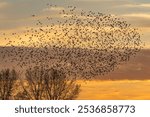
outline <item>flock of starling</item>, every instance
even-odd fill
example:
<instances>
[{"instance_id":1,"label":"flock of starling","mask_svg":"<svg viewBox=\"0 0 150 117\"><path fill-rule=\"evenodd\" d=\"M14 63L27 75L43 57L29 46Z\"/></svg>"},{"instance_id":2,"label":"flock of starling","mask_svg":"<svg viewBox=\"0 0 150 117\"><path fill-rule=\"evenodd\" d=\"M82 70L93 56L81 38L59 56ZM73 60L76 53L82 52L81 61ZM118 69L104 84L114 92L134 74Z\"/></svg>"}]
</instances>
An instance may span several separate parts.
<instances>
[{"instance_id":1,"label":"flock of starling","mask_svg":"<svg viewBox=\"0 0 150 117\"><path fill-rule=\"evenodd\" d=\"M85 78L91 78L95 76L104 75L109 72L114 71L117 66L123 62L129 61L129 59L142 49L142 42L140 38L140 35L137 29L133 28L128 24L115 16L105 14L101 13L96 13L91 11L87 12L88 11L79 10L73 6L69 6L58 12L58 18L54 18L49 15L39 20L37 15L32 15L32 19L36 19L35 26L26 28L24 32L20 34L14 33L11 34L11 38L6 37L5 39L8 43L0 51L0 58L2 58L2 62L14 64L14 67L18 67L21 71L22 68L23 70L29 67L40 66L61 70L70 76L73 76ZM55 5L47 4L47 7L58 7ZM5 33L2 35L5 36Z\"/></svg>"}]
</instances>

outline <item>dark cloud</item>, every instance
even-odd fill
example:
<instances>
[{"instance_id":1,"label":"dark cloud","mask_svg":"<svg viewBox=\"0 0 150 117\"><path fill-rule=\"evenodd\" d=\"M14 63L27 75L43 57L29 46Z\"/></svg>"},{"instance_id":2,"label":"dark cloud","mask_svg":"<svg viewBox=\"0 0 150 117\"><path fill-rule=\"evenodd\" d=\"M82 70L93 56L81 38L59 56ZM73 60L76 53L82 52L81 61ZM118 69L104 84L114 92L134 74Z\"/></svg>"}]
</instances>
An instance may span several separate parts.
<instances>
[{"instance_id":1,"label":"dark cloud","mask_svg":"<svg viewBox=\"0 0 150 117\"><path fill-rule=\"evenodd\" d=\"M143 49L145 50L141 50L141 52L140 52L134 57L132 57L130 61L126 63L121 64L118 69L117 69L113 72L109 73L108 75L102 76L97 76L96 78L103 80L126 80L124 79L133 80L145 80L150 79L150 71L149 73L150 69L150 49ZM7 66L7 63L0 63L0 67L4 66L3 65ZM4 48L0 47L0 51ZM9 64L8 62L8 66L11 66L10 62ZM2 58L0 58L0 61L2 61ZM8 49L10 49L9 47ZM7 59L9 59L8 57Z\"/></svg>"},{"instance_id":2,"label":"dark cloud","mask_svg":"<svg viewBox=\"0 0 150 117\"><path fill-rule=\"evenodd\" d=\"M125 63L121 65L120 66L116 71L102 77L100 78L103 80L109 80L107 79L116 80L122 80L126 79L133 80L143 80L150 79L150 51L148 48L147 50L145 49L138 53L138 55L130 60L128 63Z\"/></svg>"},{"instance_id":3,"label":"dark cloud","mask_svg":"<svg viewBox=\"0 0 150 117\"><path fill-rule=\"evenodd\" d=\"M55 4L59 6L65 7L69 5L73 5L80 9L86 10L90 11L89 10L101 12L109 14L113 14L121 16L121 15L133 13L148 13L149 15L149 8L147 7L141 7L142 4L148 4L148 1L139 2L133 1L135 0L130 1L114 0L73 0L64 0L58 1L54 0L48 1L50 0L36 0L36 2L33 0L12 0L14 1L8 0L4 0L6 1L0 1L0 9L1 7L0 14L0 24L4 24L4 25L5 26L1 25L1 29L9 29L9 26L10 24L10 27L11 28L15 28L17 24L19 27L22 22L19 20L24 19L26 19L30 17L30 15L35 14L36 14L40 15L41 11L46 7L46 3ZM140 25L144 26L147 24L149 24L149 21L143 17L144 18L139 19L133 18L133 21L138 22L139 20L140 24ZM20 22L20 24L16 23L16 21ZM12 22L14 25L12 26L11 24ZM137 6L135 7L130 7L132 6ZM139 26L137 22L136 24L138 26ZM130 21L130 17L126 17L129 18ZM8 26L5 24L9 24ZM11 23L9 23L10 22L11 20ZM139 5L136 5L137 4Z\"/></svg>"}]
</instances>

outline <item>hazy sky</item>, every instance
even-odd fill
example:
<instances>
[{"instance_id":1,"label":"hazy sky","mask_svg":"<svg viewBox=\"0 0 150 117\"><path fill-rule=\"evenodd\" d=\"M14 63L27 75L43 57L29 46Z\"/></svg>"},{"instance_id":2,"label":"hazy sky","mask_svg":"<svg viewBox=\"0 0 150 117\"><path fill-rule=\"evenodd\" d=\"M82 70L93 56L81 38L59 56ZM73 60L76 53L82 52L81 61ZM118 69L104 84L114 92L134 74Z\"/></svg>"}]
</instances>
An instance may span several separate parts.
<instances>
[{"instance_id":1,"label":"hazy sky","mask_svg":"<svg viewBox=\"0 0 150 117\"><path fill-rule=\"evenodd\" d=\"M112 14L117 16L123 18L134 27L138 27L142 35L141 38L145 43L145 48L150 48L150 0L0 0L0 35L5 32L12 31L18 31L22 30L27 26L33 26L34 22L33 18L31 16L34 14L41 18L44 13L43 11L47 8L46 3L56 5L60 8L65 8L70 5L75 6L79 9L82 9L86 11L90 11L100 12L108 14ZM149 79L150 73L150 61L149 63L150 57L150 51L142 51L137 57L133 59L128 63L119 67L119 69L112 73L103 77L103 79L114 79L118 80L127 79L127 81L123 81L107 82L96 82L83 86L83 90L78 99L115 99L130 99L150 99L150 92L150 81L133 82L128 80L145 80ZM52 12L56 12L54 11L58 9L53 9L48 15L52 18ZM0 46L3 42L0 39Z\"/></svg>"},{"instance_id":2,"label":"hazy sky","mask_svg":"<svg viewBox=\"0 0 150 117\"><path fill-rule=\"evenodd\" d=\"M142 40L145 41L146 45L145 47L150 47L150 38L149 40L150 34L150 0L0 0L0 30L1 32L11 30L17 30L21 29L26 26L32 25L33 23L31 16L32 14L36 14L40 17L43 13L43 10L46 9L46 4L48 3L56 5L59 7L67 7L68 5L72 5L77 7L78 9L82 9L88 11L90 10L104 13L117 15L118 17L122 17L130 23L135 27L138 27L141 31L142 36ZM51 15L51 14L52 13L48 14Z\"/></svg>"}]
</instances>

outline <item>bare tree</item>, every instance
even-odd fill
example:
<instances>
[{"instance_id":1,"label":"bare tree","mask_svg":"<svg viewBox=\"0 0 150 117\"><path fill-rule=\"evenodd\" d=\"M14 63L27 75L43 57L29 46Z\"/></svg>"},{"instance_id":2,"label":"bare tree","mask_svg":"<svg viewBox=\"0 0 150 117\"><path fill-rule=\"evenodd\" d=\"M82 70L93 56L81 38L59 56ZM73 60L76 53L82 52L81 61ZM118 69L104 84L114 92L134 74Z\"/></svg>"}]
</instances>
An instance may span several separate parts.
<instances>
[{"instance_id":1,"label":"bare tree","mask_svg":"<svg viewBox=\"0 0 150 117\"><path fill-rule=\"evenodd\" d=\"M27 69L26 74L26 79L23 84L22 82L23 90L24 90L23 93L24 97L22 96L23 99L25 96L26 94L26 99L41 100L41 99L56 100L60 100L75 99L78 95L80 90L80 86L74 82L77 80L73 79L71 80L67 78L65 74L61 71L53 69L47 69L43 67L33 67L35 68L31 68Z\"/></svg>"},{"instance_id":2,"label":"bare tree","mask_svg":"<svg viewBox=\"0 0 150 117\"><path fill-rule=\"evenodd\" d=\"M7 70L4 70L0 71L0 99L2 100L6 100L11 99L12 95L13 95L13 91L14 85L17 79L17 75L15 70L5 69Z\"/></svg>"},{"instance_id":3,"label":"bare tree","mask_svg":"<svg viewBox=\"0 0 150 117\"><path fill-rule=\"evenodd\" d=\"M77 98L78 95L80 90L80 86L76 84L75 79L68 79L65 74L61 71L59 70L51 69L47 71L48 76L47 74L45 77L45 81L46 91L45 89L46 93L45 92L46 96L46 99L58 100L65 99L63 100L73 99Z\"/></svg>"},{"instance_id":4,"label":"bare tree","mask_svg":"<svg viewBox=\"0 0 150 117\"><path fill-rule=\"evenodd\" d=\"M25 95L27 99L38 100L42 99L43 94L45 89L44 82L45 84L44 80L44 76L45 72L43 68L42 67L38 68L40 67L36 67L32 68L34 69L30 68L26 70L26 75L25 73L26 78L23 82L22 84L23 88L23 93L24 97L22 98L25 98Z\"/></svg>"}]
</instances>

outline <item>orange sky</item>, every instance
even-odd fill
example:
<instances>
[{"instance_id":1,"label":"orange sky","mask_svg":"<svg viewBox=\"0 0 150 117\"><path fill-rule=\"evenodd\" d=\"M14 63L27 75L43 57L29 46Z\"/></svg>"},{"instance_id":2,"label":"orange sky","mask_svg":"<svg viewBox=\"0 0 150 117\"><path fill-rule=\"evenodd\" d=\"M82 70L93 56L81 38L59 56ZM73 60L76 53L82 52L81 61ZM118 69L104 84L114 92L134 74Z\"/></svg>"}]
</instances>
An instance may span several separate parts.
<instances>
[{"instance_id":1,"label":"orange sky","mask_svg":"<svg viewBox=\"0 0 150 117\"><path fill-rule=\"evenodd\" d=\"M98 77L98 80L94 80L86 81L87 82L80 81L81 83L81 92L78 98L76 98L80 100L84 99L88 100L89 99L97 100L100 99L105 100L109 99L114 100L114 99L123 100L143 100L150 99L150 56L150 52L149 50L145 50L145 51L140 52L136 57L131 59L130 62L123 64L117 69L113 72L108 74L108 75Z\"/></svg>"},{"instance_id":2,"label":"orange sky","mask_svg":"<svg viewBox=\"0 0 150 117\"><path fill-rule=\"evenodd\" d=\"M81 92L78 98L76 99L83 100L90 100L88 99L95 100L137 100L142 99L147 100L145 99L150 99L150 80L124 80L110 81L92 80L93 81L89 81L83 82L81 84Z\"/></svg>"}]
</instances>

